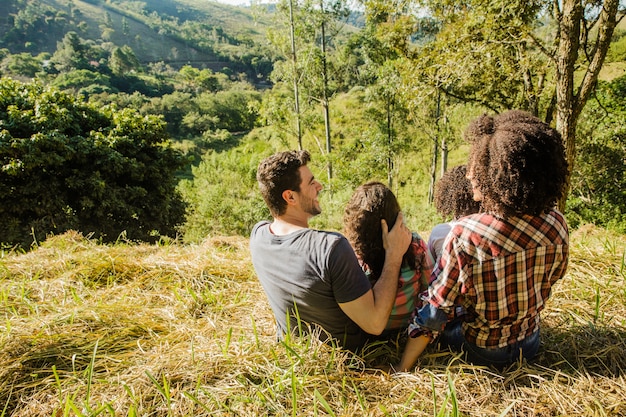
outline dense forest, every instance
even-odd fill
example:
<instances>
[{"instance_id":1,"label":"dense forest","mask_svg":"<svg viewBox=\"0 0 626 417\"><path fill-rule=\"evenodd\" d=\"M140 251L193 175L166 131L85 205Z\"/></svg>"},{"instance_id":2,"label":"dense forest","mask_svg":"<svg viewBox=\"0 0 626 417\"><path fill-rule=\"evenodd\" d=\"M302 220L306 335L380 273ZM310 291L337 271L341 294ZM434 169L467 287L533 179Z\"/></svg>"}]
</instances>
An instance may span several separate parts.
<instances>
[{"instance_id":1,"label":"dense forest","mask_svg":"<svg viewBox=\"0 0 626 417\"><path fill-rule=\"evenodd\" d=\"M2 247L27 246L72 228L106 241L122 239L152 241L175 238L194 242L212 234L248 234L253 223L269 215L256 191L255 174L257 163L270 153L291 147L312 150L314 169L325 185L324 210L314 226L340 229L342 209L355 185L375 179L391 184L413 228L424 231L440 220L431 205L434 182L449 167L465 163L466 148L461 133L473 116L516 108L526 110L555 125L564 138L571 167L569 198L561 203L572 228L587 223L626 232L626 33L619 1L590 2L572 1L460 2L434 1L284 1L239 8L202 0L129 1L125 0L4 0L0 6L0 216L6 220L0 227Z\"/></svg>"}]
</instances>

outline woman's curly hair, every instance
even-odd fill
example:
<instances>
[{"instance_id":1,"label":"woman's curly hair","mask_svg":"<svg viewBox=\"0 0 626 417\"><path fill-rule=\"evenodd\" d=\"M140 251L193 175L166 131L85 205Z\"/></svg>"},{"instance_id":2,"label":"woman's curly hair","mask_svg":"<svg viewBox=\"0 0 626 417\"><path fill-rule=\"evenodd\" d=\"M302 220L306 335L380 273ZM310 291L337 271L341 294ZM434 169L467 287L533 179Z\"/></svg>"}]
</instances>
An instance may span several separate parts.
<instances>
[{"instance_id":1,"label":"woman's curly hair","mask_svg":"<svg viewBox=\"0 0 626 417\"><path fill-rule=\"evenodd\" d=\"M535 215L552 210L563 194L567 178L568 170L564 147L560 134L546 123L526 112L516 110L512 110L493 117L484 115L474 120L468 127L464 135L471 144L470 156L468 164L471 176L476 182L483 197L482 206L484 210L503 217L525 214Z\"/></svg>"},{"instance_id":2,"label":"woman's curly hair","mask_svg":"<svg viewBox=\"0 0 626 417\"><path fill-rule=\"evenodd\" d=\"M467 178L467 172L466 165L461 165L448 170L437 182L435 187L434 200L435 207L438 213L443 217L447 219L454 219L476 213L480 211L480 202L474 201L471 183Z\"/></svg>"},{"instance_id":3,"label":"woman's curly hair","mask_svg":"<svg viewBox=\"0 0 626 417\"><path fill-rule=\"evenodd\" d=\"M343 219L345 235L362 261L368 265L375 279L379 278L383 268L385 257L385 250L383 246L382 235L381 219L385 219L389 230L393 227L400 210L400 206L393 192L386 186L379 182L369 182L358 187L353 194L345 209ZM415 257L413 251L407 250L402 261L410 266L415 264Z\"/></svg>"}]
</instances>

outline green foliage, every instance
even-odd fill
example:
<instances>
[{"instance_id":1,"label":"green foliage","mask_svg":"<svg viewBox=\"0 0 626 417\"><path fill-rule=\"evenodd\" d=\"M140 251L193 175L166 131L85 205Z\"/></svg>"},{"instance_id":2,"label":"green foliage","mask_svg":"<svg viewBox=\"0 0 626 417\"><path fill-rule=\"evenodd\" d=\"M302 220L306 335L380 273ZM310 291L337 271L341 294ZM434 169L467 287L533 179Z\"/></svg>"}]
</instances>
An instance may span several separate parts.
<instances>
[{"instance_id":1,"label":"green foliage","mask_svg":"<svg viewBox=\"0 0 626 417\"><path fill-rule=\"evenodd\" d=\"M567 217L573 227L586 223L592 223L600 226L612 228L622 232L626 232L626 128L624 124L626 117L626 75L611 82L601 82L598 87L595 101L591 100L582 116L579 126L579 144L575 166L572 175L572 188L567 207Z\"/></svg>"},{"instance_id":2,"label":"green foliage","mask_svg":"<svg viewBox=\"0 0 626 417\"><path fill-rule=\"evenodd\" d=\"M61 90L83 95L99 94L105 92L115 92L111 85L111 78L106 75L86 69L81 69L77 70L74 70L60 74L50 83L50 85Z\"/></svg>"},{"instance_id":3,"label":"green foliage","mask_svg":"<svg viewBox=\"0 0 626 417\"><path fill-rule=\"evenodd\" d=\"M208 126L211 130L222 129L233 132L248 131L253 128L257 117L257 109L261 100L261 94L253 90L240 90L232 89L227 91L220 91L214 94L204 94L200 95L194 99L194 103L197 107L199 113L215 119L214 126Z\"/></svg>"},{"instance_id":4,"label":"green foliage","mask_svg":"<svg viewBox=\"0 0 626 417\"><path fill-rule=\"evenodd\" d=\"M187 93L177 91L171 94L164 95L160 98L154 98L148 103L142 103L141 112L148 114L162 115L167 123L168 131L180 138L197 137L219 130L226 130L232 132L250 131L255 125L261 100L261 94L253 89L237 88L231 88L225 91L219 91L215 93L203 92L199 94Z\"/></svg>"},{"instance_id":5,"label":"green foliage","mask_svg":"<svg viewBox=\"0 0 626 417\"><path fill-rule=\"evenodd\" d=\"M24 53L14 54L15 55L8 54L4 59L0 59L0 73L34 78L38 72L42 71L42 62L38 59L29 53L25 52Z\"/></svg>"},{"instance_id":6,"label":"green foliage","mask_svg":"<svg viewBox=\"0 0 626 417\"><path fill-rule=\"evenodd\" d=\"M283 0L277 3L276 12L273 16L276 22L274 27L268 30L268 38L275 52L284 59L276 63L270 77L282 92L288 88L292 90L291 98L286 100L273 100L272 106L262 106L265 118L281 124L280 128L286 131L294 128L299 148L303 145L302 132L314 128L318 119L316 111L324 114L325 131L323 137L328 153L332 147L331 123L326 116L330 99L342 88L341 81L345 78L339 69L341 65L336 61L341 57L338 47L341 33L345 27L339 23L348 16L347 3L342 1L316 1L308 0L292 2ZM287 113L293 108L293 116Z\"/></svg>"},{"instance_id":7,"label":"green foliage","mask_svg":"<svg viewBox=\"0 0 626 417\"><path fill-rule=\"evenodd\" d=\"M613 39L606 58L606 62L620 62L626 60L626 30L616 30L614 34Z\"/></svg>"},{"instance_id":8,"label":"green foliage","mask_svg":"<svg viewBox=\"0 0 626 417\"><path fill-rule=\"evenodd\" d=\"M5 243L27 245L35 239L40 240L50 233L58 234L69 229L76 229L107 241L115 241L122 232L131 240L155 241L162 235L174 236L178 225L183 222L184 206L181 198L175 190L176 184L174 173L181 165L180 155L168 146L164 123L155 116L143 117L133 110L100 109L80 102L67 94L35 84L24 84L7 79L0 79L0 217L4 219L0 227L0 235Z\"/></svg>"},{"instance_id":9,"label":"green foliage","mask_svg":"<svg viewBox=\"0 0 626 417\"><path fill-rule=\"evenodd\" d=\"M236 8L214 2L169 0L144 2L124 0L114 1L65 2L45 0L1 0L0 8L0 48L6 47L13 53L30 52L36 54L42 52L54 53L58 43L63 51L55 57L61 70L85 68L84 52L74 48L78 43L67 43L69 33L79 34L93 45L102 44L110 51L114 47L123 48L125 44L132 48L139 62L151 62L167 60L177 67L190 63L200 62L216 71L228 68L235 74L243 74L254 82L266 79L271 71L274 58L263 43L264 31L269 23L263 8Z\"/></svg>"},{"instance_id":10,"label":"green foliage","mask_svg":"<svg viewBox=\"0 0 626 417\"><path fill-rule=\"evenodd\" d=\"M63 72L67 72L74 69L87 69L90 65L89 60L97 58L91 53L89 46L80 38L76 32L68 32L65 36L52 57L52 61L55 65L57 69Z\"/></svg>"},{"instance_id":11,"label":"green foliage","mask_svg":"<svg viewBox=\"0 0 626 417\"><path fill-rule=\"evenodd\" d=\"M256 172L259 162L276 150L265 141L249 141L236 148L219 153L212 151L207 152L198 167L193 168L193 181L183 180L180 185L180 191L188 205L187 220L184 231L185 241L199 241L210 235L239 235L248 236L254 224L262 219L271 217L257 189Z\"/></svg>"},{"instance_id":12,"label":"green foliage","mask_svg":"<svg viewBox=\"0 0 626 417\"><path fill-rule=\"evenodd\" d=\"M222 89L219 77L214 74L211 70L207 69L200 70L189 65L185 65L180 69L179 74L180 77L186 86L185 91L199 93L205 91L212 92L216 92Z\"/></svg>"},{"instance_id":13,"label":"green foliage","mask_svg":"<svg viewBox=\"0 0 626 417\"><path fill-rule=\"evenodd\" d=\"M315 174L325 182L324 213L313 221L318 227L340 228L343 205L356 185L374 179L386 182L391 179L405 210L425 230L436 220L426 201L434 142L445 140L453 153L449 167L464 162L460 138L467 122L485 109L525 108L538 113L549 110L554 79L551 61L544 60L535 45L550 38L551 19L537 20L543 2L488 3L476 1L365 1L368 25L358 32L326 22L327 56L320 54L320 23L330 15L344 19L342 8L331 10L328 6L345 6L347 2L323 1L327 14L320 13L319 1L295 1L301 121L304 148L313 151ZM191 177L191 164L196 164L207 149L211 150L194 174L200 180L197 188L186 182L186 199L198 206L189 213L213 213L210 222L199 214L190 224L186 235L198 238L209 230L229 230L246 235L249 221L261 212L251 205L252 214L237 213L235 224L218 225L237 202L247 186L234 180L249 177L235 162L235 154L247 161L251 147L296 148L293 85L286 1L271 9L283 14L269 34L274 49L270 51L263 42L268 20L263 7L229 9L201 0L108 1L90 0L90 4L98 7L99 17L82 2L70 2L58 10L54 2L4 0L0 2L0 40L0 54L2 75L33 77L80 96L99 107L133 108L143 115L160 115L170 136L178 139L177 149L188 151L187 166L175 174ZM578 136L581 140L568 213L574 225L591 222L619 228L623 214L623 133L620 128L625 117L617 96L607 90L598 95L609 116L597 104L583 115ZM54 148L74 152L83 142L71 143L73 135L107 143L109 133L96 122L92 133L80 124L90 118L62 110L75 107L61 94L57 108L48 102L40 105L47 122L35 121L35 111L11 112L12 129L21 129L24 133L2 132L4 142L13 143L16 137L31 138L30 146L40 145L38 158L67 158ZM324 128L320 103L325 92L330 100L332 150L324 149ZM272 70L276 54L283 57L272 74L273 88L265 92L254 91L252 84L235 80L265 81ZM609 60L622 60L624 32L616 32ZM222 177L233 193L200 184L205 176ZM52 54L33 56L49 37L54 45L52 63L43 65ZM412 7L418 4L430 7L429 18L417 18ZM63 222L72 224L75 209L60 205L55 212L66 212ZM192 193L210 194L213 207L205 208ZM253 133L236 149L241 136L260 124L266 127ZM327 59L327 90L323 91L323 59ZM97 113L111 123L112 109ZM332 164L333 179L326 179L327 164ZM109 160L90 148L80 151ZM256 194L256 185L253 181L246 192ZM59 228L61 218L47 222ZM97 186L83 186L95 194ZM248 25L252 14L256 22L254 27ZM129 195L142 198L130 187ZM256 140L273 144L252 145ZM100 36L105 30L111 42ZM131 123L123 117L115 123ZM530 33L537 42L527 42Z\"/></svg>"},{"instance_id":14,"label":"green foliage","mask_svg":"<svg viewBox=\"0 0 626 417\"><path fill-rule=\"evenodd\" d=\"M140 64L135 55L133 49L126 45L120 48L116 46L110 54L109 62L109 66L112 72L117 75L123 74L127 72L138 70L140 69Z\"/></svg>"}]
</instances>

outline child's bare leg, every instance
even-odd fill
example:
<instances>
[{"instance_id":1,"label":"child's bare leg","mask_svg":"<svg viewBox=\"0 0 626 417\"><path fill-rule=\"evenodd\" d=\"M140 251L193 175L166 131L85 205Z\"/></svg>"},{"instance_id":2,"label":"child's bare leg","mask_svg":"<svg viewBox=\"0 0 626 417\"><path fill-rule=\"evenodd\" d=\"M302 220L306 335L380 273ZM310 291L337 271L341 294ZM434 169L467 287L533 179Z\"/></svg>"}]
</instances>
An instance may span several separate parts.
<instances>
[{"instance_id":1,"label":"child's bare leg","mask_svg":"<svg viewBox=\"0 0 626 417\"><path fill-rule=\"evenodd\" d=\"M398 365L394 367L397 372L408 372L428 345L431 339L430 336L425 335L421 335L415 338L409 337L406 344L402 357Z\"/></svg>"}]
</instances>

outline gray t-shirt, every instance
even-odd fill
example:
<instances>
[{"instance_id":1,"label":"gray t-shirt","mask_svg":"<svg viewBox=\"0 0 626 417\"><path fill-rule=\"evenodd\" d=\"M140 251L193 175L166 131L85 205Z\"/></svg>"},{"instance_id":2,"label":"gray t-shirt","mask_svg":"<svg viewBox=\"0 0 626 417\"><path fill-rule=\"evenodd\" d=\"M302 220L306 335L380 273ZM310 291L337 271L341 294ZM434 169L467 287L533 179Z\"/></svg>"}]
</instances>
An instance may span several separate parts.
<instances>
[{"instance_id":1,"label":"gray t-shirt","mask_svg":"<svg viewBox=\"0 0 626 417\"><path fill-rule=\"evenodd\" d=\"M277 323L279 338L289 330L297 334L298 326L297 316L302 322L320 326L339 342L345 349L355 350L362 346L365 341L366 335L341 309L338 304L353 301L366 293L371 287L347 239L338 233L308 229L304 229L282 236L273 235L270 230L268 221L262 221L254 226L250 240L250 249L254 268L267 296ZM302 331L307 332L306 324L302 324ZM322 333L322 340L326 340L326 335Z\"/></svg>"}]
</instances>

